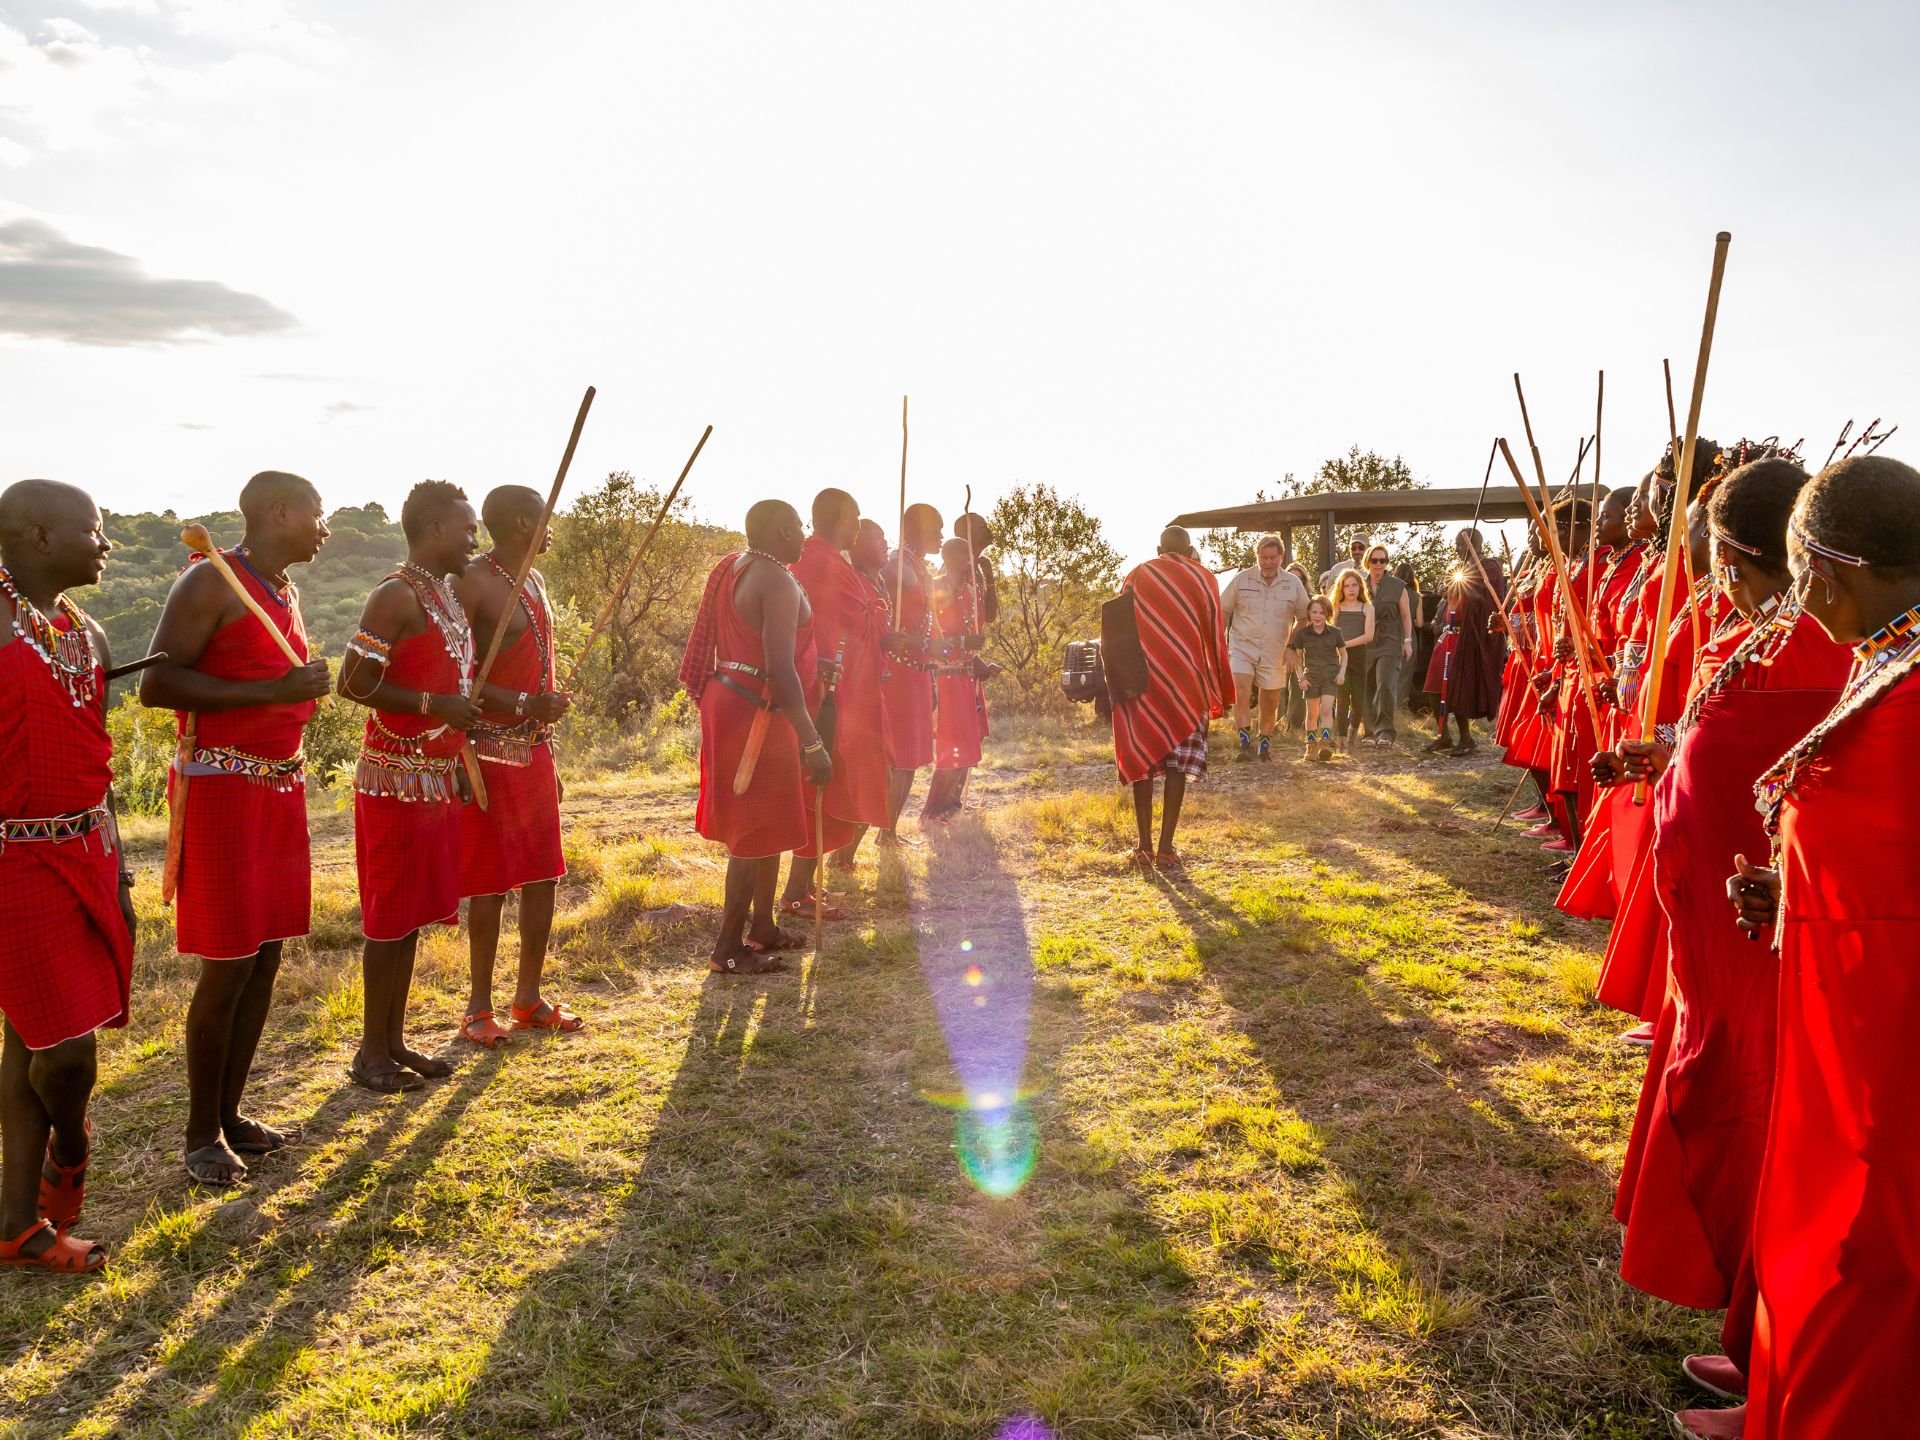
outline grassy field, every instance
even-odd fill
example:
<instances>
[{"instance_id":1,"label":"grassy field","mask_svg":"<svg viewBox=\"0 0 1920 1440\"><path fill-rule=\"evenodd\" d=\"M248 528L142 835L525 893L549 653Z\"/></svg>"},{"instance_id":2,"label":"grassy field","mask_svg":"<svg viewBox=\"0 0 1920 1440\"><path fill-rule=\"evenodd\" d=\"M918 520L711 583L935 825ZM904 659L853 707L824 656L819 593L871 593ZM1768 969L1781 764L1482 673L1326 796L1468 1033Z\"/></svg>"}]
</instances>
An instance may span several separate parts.
<instances>
[{"instance_id":1,"label":"grassy field","mask_svg":"<svg viewBox=\"0 0 1920 1440\"><path fill-rule=\"evenodd\" d=\"M974 791L983 809L885 869L865 856L849 916L797 973L751 981L709 977L703 964L722 860L692 834L688 770L575 782L552 987L590 1018L588 1031L481 1055L452 1038L464 989L464 937L433 936L413 996L417 1033L462 1059L457 1075L416 1096L383 1100L345 1084L360 998L349 820L316 808L316 934L291 954L253 1092L257 1114L306 1124L306 1139L233 1194L192 1189L178 1166L185 1091L179 1038L190 985L154 903L159 829L134 837L145 906L133 1025L104 1042L95 1177L83 1230L115 1249L103 1280L0 1276L0 1436L941 1436L972 1437L1643 1436L1679 1400L1677 1357L1710 1344L1711 1328L1619 1283L1610 1193L1641 1066L1613 1040L1621 1019L1591 1005L1599 933L1557 915L1531 843L1487 830L1511 783L1499 765L1393 758L1223 767L1190 798L1184 879L1127 872L1131 824L1098 737L1032 730L996 740ZM1023 1074L1033 1150L1027 1183L996 1198L968 1178L983 1138L951 1097L1012 1065ZM1018 1125L989 1160L987 1189L1010 1190L1023 1160ZM688 924L656 932L640 914L672 900L694 907Z\"/></svg>"}]
</instances>

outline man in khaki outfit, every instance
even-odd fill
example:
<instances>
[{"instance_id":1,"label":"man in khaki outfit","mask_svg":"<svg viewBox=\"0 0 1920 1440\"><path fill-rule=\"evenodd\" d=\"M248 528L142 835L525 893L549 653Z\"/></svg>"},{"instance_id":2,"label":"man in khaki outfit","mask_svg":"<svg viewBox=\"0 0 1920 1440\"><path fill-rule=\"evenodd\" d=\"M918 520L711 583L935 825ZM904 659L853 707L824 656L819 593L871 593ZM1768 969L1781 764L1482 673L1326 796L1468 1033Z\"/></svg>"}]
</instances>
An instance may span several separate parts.
<instances>
[{"instance_id":1,"label":"man in khaki outfit","mask_svg":"<svg viewBox=\"0 0 1920 1440\"><path fill-rule=\"evenodd\" d=\"M1238 572L1223 590L1222 607L1228 626L1229 649L1235 681L1235 723L1239 731L1238 760L1271 759L1270 744L1279 697L1292 661L1287 643L1296 623L1305 622L1311 597L1298 577L1283 568L1286 552L1278 535L1262 535L1256 547L1258 565ZM1255 736L1249 728L1252 696L1258 688L1258 750L1254 748Z\"/></svg>"}]
</instances>

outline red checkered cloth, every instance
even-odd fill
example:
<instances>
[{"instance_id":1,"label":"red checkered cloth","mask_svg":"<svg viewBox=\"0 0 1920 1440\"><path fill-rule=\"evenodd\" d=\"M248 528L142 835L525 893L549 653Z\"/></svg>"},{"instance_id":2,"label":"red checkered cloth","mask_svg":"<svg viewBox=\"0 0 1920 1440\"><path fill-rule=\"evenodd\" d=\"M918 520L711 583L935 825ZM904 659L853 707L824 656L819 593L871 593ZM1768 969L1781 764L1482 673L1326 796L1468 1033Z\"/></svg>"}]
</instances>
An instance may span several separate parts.
<instances>
[{"instance_id":1,"label":"red checkered cloth","mask_svg":"<svg viewBox=\"0 0 1920 1440\"><path fill-rule=\"evenodd\" d=\"M1208 738L1206 729L1201 728L1178 746L1152 770L1151 775L1163 775L1173 771L1193 779L1204 779L1208 772Z\"/></svg>"},{"instance_id":2,"label":"red checkered cloth","mask_svg":"<svg viewBox=\"0 0 1920 1440\"><path fill-rule=\"evenodd\" d=\"M1205 567L1184 555L1165 554L1137 566L1122 583L1134 596L1139 635L1148 665L1148 690L1116 706L1113 719L1117 769L1122 783L1133 783L1161 772L1197 730L1204 734L1210 720L1221 715L1234 696L1234 688L1217 582Z\"/></svg>"},{"instance_id":3,"label":"red checkered cloth","mask_svg":"<svg viewBox=\"0 0 1920 1440\"><path fill-rule=\"evenodd\" d=\"M4 896L5 923L0 925L0 1012L30 1049L41 1050L101 1028L125 1025L133 949L118 907L118 863L105 828L68 841L13 841L0 850L0 896ZM98 704L77 707L41 658L22 638L0 647L0 819L39 819L79 813L103 804L111 781L111 745Z\"/></svg>"},{"instance_id":4,"label":"red checkered cloth","mask_svg":"<svg viewBox=\"0 0 1920 1440\"><path fill-rule=\"evenodd\" d=\"M176 911L176 948L182 954L217 960L250 958L265 944L307 934L310 927L311 863L304 782L268 781L231 774L206 774L189 772ZM260 705L200 713L195 720L195 746L227 749L272 761L296 755L317 701L286 705ZM285 656L250 612L216 630L194 668L205 674L236 681L276 679L290 668ZM285 602L238 560L232 569L299 656L310 654L297 591ZM176 777L169 775L169 803L176 799Z\"/></svg>"},{"instance_id":5,"label":"red checkered cloth","mask_svg":"<svg viewBox=\"0 0 1920 1440\"><path fill-rule=\"evenodd\" d=\"M367 794L357 789L354 799L356 858L364 935L371 941L399 941L426 925L457 923L460 894L460 803L454 800ZM440 631L430 623L425 631L394 645L384 679L403 688L454 694L459 688L458 667L448 654ZM376 736L376 721L402 734L423 735L440 724L426 717L380 713L368 720L369 739L390 750L394 743ZM450 729L423 743L426 755L445 757L459 752L461 735Z\"/></svg>"},{"instance_id":6,"label":"red checkered cloth","mask_svg":"<svg viewBox=\"0 0 1920 1440\"><path fill-rule=\"evenodd\" d=\"M810 793L803 783L798 739L790 722L777 711L771 713L751 781L744 795L733 794L733 783L758 707L726 684L706 684L701 695L702 736L696 829L702 836L723 844L734 858L767 858L807 846L812 827ZM714 633L713 659L765 667L762 633L745 623L733 602L738 576L729 556L710 577L704 606L712 605ZM811 622L801 624L796 637L796 666L803 686L812 684L815 667ZM740 672L728 672L728 677L749 690L761 690L765 683Z\"/></svg>"},{"instance_id":7,"label":"red checkered cloth","mask_svg":"<svg viewBox=\"0 0 1920 1440\"><path fill-rule=\"evenodd\" d=\"M714 673L717 639L717 596L723 578L730 576L733 563L742 552L733 552L722 559L709 573L684 652L678 678L688 695L697 703L701 700L705 685Z\"/></svg>"}]
</instances>

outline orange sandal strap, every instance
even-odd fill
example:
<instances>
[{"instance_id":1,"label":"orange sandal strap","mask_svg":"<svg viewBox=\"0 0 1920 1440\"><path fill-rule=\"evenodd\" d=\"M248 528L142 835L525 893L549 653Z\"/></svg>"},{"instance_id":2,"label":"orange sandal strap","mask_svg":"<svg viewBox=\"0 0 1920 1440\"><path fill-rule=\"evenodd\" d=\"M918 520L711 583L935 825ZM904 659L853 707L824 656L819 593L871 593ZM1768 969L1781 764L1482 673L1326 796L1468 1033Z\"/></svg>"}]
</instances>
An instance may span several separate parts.
<instances>
[{"instance_id":1,"label":"orange sandal strap","mask_svg":"<svg viewBox=\"0 0 1920 1440\"><path fill-rule=\"evenodd\" d=\"M47 1220L40 1220L11 1241L0 1242L0 1266L20 1268L40 1268L60 1273L87 1273L103 1269L107 1262L107 1252L104 1246L96 1242L80 1240L59 1232ZM41 1253L30 1256L22 1253L26 1245L43 1230L53 1231L53 1242Z\"/></svg>"},{"instance_id":2,"label":"orange sandal strap","mask_svg":"<svg viewBox=\"0 0 1920 1440\"><path fill-rule=\"evenodd\" d=\"M585 1027L583 1018L560 1005L543 1000L533 1007L511 1006L514 1030L552 1030L564 1033L576 1033Z\"/></svg>"},{"instance_id":3,"label":"orange sandal strap","mask_svg":"<svg viewBox=\"0 0 1920 1440\"><path fill-rule=\"evenodd\" d=\"M511 1043L511 1036L508 1030L498 1024L491 1010L481 1010L465 1014L459 1033L463 1038L483 1048L492 1049Z\"/></svg>"}]
</instances>

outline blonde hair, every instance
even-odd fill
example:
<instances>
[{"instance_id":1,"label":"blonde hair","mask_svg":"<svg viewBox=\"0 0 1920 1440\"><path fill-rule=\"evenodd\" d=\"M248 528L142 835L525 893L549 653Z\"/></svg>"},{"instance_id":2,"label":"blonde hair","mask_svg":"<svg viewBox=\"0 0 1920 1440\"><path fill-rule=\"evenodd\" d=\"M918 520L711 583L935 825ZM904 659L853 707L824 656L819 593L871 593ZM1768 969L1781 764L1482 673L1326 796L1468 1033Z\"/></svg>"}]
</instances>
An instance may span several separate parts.
<instances>
[{"instance_id":1,"label":"blonde hair","mask_svg":"<svg viewBox=\"0 0 1920 1440\"><path fill-rule=\"evenodd\" d=\"M1330 616L1336 613L1344 602L1344 591L1347 580L1352 578L1359 588L1358 603L1365 604L1371 601L1370 586L1366 576L1357 570L1343 569L1333 577L1327 597Z\"/></svg>"}]
</instances>

